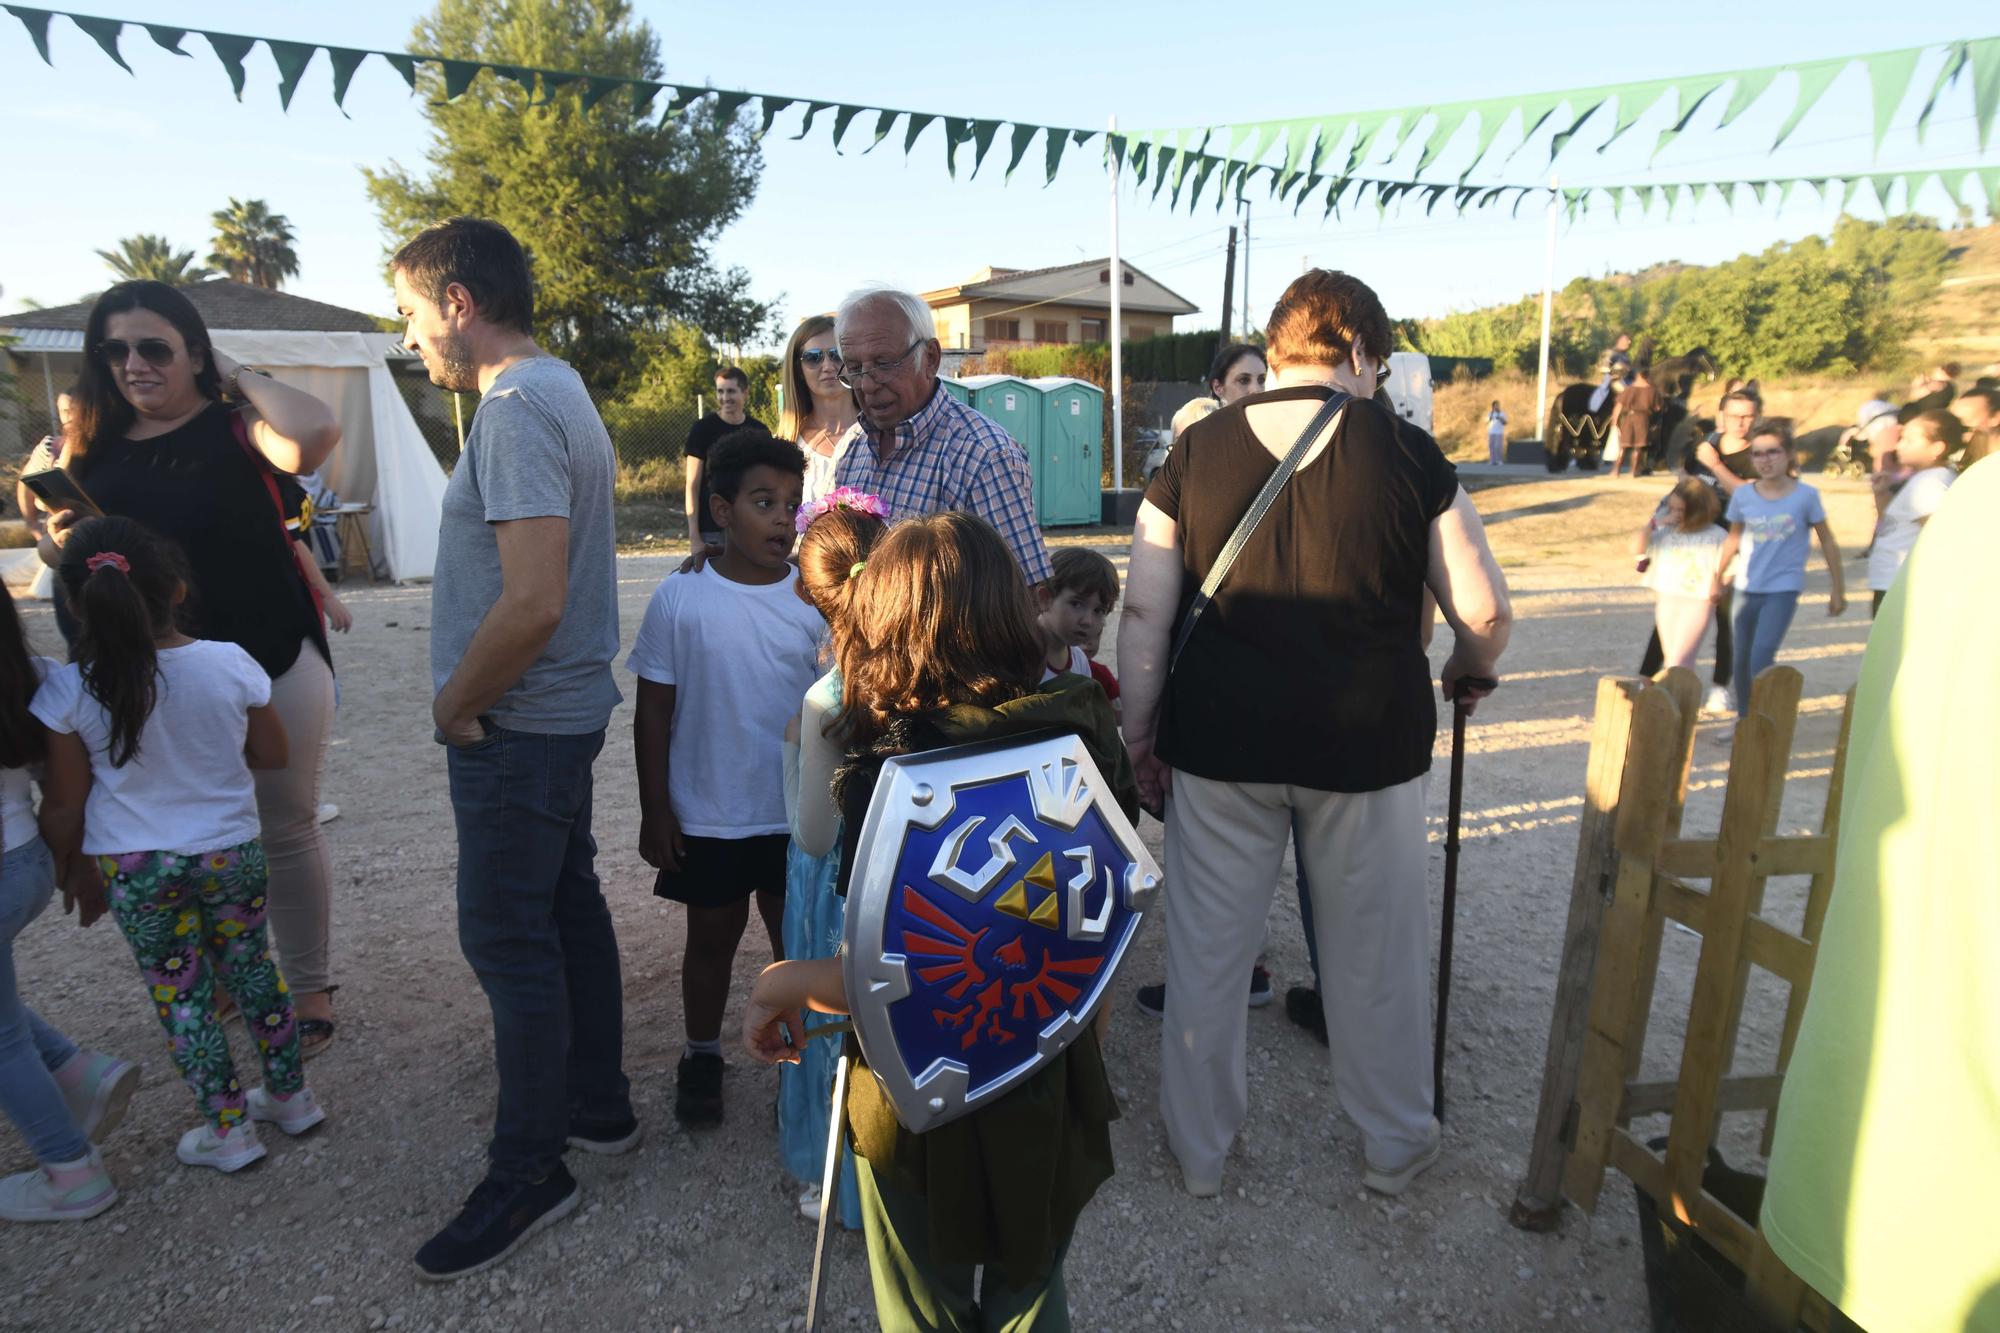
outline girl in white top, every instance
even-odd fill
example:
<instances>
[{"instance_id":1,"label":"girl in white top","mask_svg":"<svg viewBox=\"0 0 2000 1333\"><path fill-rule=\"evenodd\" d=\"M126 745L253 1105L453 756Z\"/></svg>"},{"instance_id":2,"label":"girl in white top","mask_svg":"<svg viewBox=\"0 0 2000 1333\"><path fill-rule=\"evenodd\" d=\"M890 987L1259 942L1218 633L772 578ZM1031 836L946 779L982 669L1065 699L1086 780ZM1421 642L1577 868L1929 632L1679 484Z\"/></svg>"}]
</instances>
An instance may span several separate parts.
<instances>
[{"instance_id":1,"label":"girl in white top","mask_svg":"<svg viewBox=\"0 0 2000 1333\"><path fill-rule=\"evenodd\" d=\"M283 768L288 754L283 726L270 704L271 680L249 655L233 644L192 639L177 630L174 611L188 593L176 552L133 520L109 516L78 524L65 546L58 574L80 623L74 662L49 674L31 707L50 732L43 827L66 883L76 882L86 925L108 907L137 960L176 1064L195 1096L204 1123L182 1136L176 1154L183 1163L233 1172L265 1155L253 1122L272 1121L287 1134L301 1134L326 1118L301 1076L299 1036L288 989L269 951L265 927L267 875L251 768ZM214 1007L217 979L237 1002L262 1058L265 1086L243 1093Z\"/></svg>"},{"instance_id":2,"label":"girl in white top","mask_svg":"<svg viewBox=\"0 0 2000 1333\"><path fill-rule=\"evenodd\" d=\"M1946 460L1949 454L1964 446L1964 425L1947 411L1935 410L1923 413L1905 425L1898 444L1899 471L1874 473L1871 477L1879 519L1868 558L1868 579L1877 611L1915 545L1924 525L1936 510L1958 475Z\"/></svg>"},{"instance_id":3,"label":"girl in white top","mask_svg":"<svg viewBox=\"0 0 2000 1333\"><path fill-rule=\"evenodd\" d=\"M1489 413L1487 427L1487 442L1490 465L1500 465L1504 460L1505 429L1509 419L1502 409L1499 400L1493 400Z\"/></svg>"},{"instance_id":4,"label":"girl in white top","mask_svg":"<svg viewBox=\"0 0 2000 1333\"><path fill-rule=\"evenodd\" d=\"M1647 524L1635 536L1633 552L1642 556L1643 584L1656 593L1656 622L1666 666L1693 667L1712 614L1719 557L1727 534L1716 525L1719 504L1707 482L1688 477L1676 485Z\"/></svg>"},{"instance_id":5,"label":"girl in white top","mask_svg":"<svg viewBox=\"0 0 2000 1333\"><path fill-rule=\"evenodd\" d=\"M118 1193L92 1144L116 1127L139 1080L138 1066L97 1052L83 1051L21 1001L14 976L13 942L51 900L55 883L53 859L37 830L32 791L49 738L28 707L44 675L57 668L52 661L29 655L12 597L0 595L0 841L5 843L0 862L0 1104L39 1166L0 1181L0 1216L13 1221L84 1220L113 1206Z\"/></svg>"}]
</instances>

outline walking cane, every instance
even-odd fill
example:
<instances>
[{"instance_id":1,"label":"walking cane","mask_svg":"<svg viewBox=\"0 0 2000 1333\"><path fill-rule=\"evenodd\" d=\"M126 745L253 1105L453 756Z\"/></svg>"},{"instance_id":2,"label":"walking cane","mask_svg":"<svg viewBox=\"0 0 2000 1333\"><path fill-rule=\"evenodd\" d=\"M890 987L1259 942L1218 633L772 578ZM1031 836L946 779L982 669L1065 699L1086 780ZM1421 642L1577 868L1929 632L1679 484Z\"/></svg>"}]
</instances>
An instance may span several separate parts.
<instances>
[{"instance_id":1,"label":"walking cane","mask_svg":"<svg viewBox=\"0 0 2000 1333\"><path fill-rule=\"evenodd\" d=\"M1448 808L1433 1065L1434 1087L1434 1115L1441 1123L1444 1117L1444 1062L1455 924L1457 869L1464 761L1464 739L1468 705L1466 691L1476 688L1490 691L1498 686L1497 679L1464 676L1456 682L1453 698L1453 735L1448 797Z\"/></svg>"},{"instance_id":2,"label":"walking cane","mask_svg":"<svg viewBox=\"0 0 2000 1333\"><path fill-rule=\"evenodd\" d=\"M810 1284L807 1326L810 1333L820 1333L829 1241L832 1230L832 1219L838 1208L839 1167L844 1147L846 1090L851 1061L844 1049L836 1063L822 1183L821 1201ZM808 1032L807 1040L834 1032L851 1030L851 1022L827 1023Z\"/></svg>"}]
</instances>

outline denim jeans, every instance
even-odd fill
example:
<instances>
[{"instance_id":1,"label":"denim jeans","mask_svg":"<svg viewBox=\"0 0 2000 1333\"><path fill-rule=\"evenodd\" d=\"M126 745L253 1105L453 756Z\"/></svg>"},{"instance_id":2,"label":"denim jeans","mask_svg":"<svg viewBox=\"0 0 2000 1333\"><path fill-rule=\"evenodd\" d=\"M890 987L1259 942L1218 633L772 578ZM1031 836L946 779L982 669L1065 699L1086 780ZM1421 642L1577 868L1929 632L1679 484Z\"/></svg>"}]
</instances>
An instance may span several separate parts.
<instances>
[{"instance_id":1,"label":"denim jeans","mask_svg":"<svg viewBox=\"0 0 2000 1333\"><path fill-rule=\"evenodd\" d=\"M593 868L596 845L591 835L592 768L605 734L547 735L494 728L473 746L446 748L459 852L457 887L460 947L488 997L493 1017L499 1100L489 1153L490 1177L515 1182L536 1181L554 1169L564 1151L571 1119L600 1123L621 1121L631 1114L628 1082L622 1069L622 985L614 926Z\"/></svg>"},{"instance_id":2,"label":"denim jeans","mask_svg":"<svg viewBox=\"0 0 2000 1333\"><path fill-rule=\"evenodd\" d=\"M89 1146L71 1116L51 1073L77 1054L77 1047L19 999L13 959L13 941L44 909L55 889L51 852L38 837L0 857L0 1107L18 1129L30 1150L41 1163L67 1163L88 1156Z\"/></svg>"},{"instance_id":3,"label":"denim jeans","mask_svg":"<svg viewBox=\"0 0 2000 1333\"><path fill-rule=\"evenodd\" d=\"M1735 673L1735 697L1739 717L1747 716L1752 688L1757 675L1772 664L1791 623L1800 594L1796 590L1761 593L1739 592L1734 627Z\"/></svg>"}]
</instances>

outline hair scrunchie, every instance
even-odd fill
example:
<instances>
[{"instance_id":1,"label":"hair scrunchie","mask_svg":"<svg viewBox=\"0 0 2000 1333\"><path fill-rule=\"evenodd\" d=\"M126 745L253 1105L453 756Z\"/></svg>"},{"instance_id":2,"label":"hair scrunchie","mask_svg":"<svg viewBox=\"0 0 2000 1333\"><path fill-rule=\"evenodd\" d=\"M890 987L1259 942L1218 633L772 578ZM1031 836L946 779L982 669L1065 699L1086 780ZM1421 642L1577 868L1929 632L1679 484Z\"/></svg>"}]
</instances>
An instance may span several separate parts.
<instances>
[{"instance_id":1,"label":"hair scrunchie","mask_svg":"<svg viewBox=\"0 0 2000 1333\"><path fill-rule=\"evenodd\" d=\"M86 558L85 563L88 572L94 573L103 568L109 566L123 575L129 575L131 567L129 562L125 556L115 551L106 550L94 554Z\"/></svg>"},{"instance_id":2,"label":"hair scrunchie","mask_svg":"<svg viewBox=\"0 0 2000 1333\"><path fill-rule=\"evenodd\" d=\"M866 559L852 564L848 573L848 578L851 580L859 575L865 568L867 564Z\"/></svg>"}]
</instances>

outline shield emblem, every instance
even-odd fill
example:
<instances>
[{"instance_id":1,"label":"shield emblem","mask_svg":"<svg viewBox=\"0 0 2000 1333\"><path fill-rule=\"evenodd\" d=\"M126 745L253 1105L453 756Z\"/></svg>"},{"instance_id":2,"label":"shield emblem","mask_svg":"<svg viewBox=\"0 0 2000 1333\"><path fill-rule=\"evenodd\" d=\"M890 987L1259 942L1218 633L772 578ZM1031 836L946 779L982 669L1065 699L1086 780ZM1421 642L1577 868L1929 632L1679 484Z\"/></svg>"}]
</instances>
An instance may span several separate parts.
<instances>
[{"instance_id":1,"label":"shield emblem","mask_svg":"<svg viewBox=\"0 0 2000 1333\"><path fill-rule=\"evenodd\" d=\"M992 742L907 755L886 761L858 839L846 917L844 977L857 1038L905 1127L920 1133L990 1103L1060 1054L1094 1016L1161 883L1160 873L1078 737L1058 734L1024 741Z\"/></svg>"}]
</instances>

